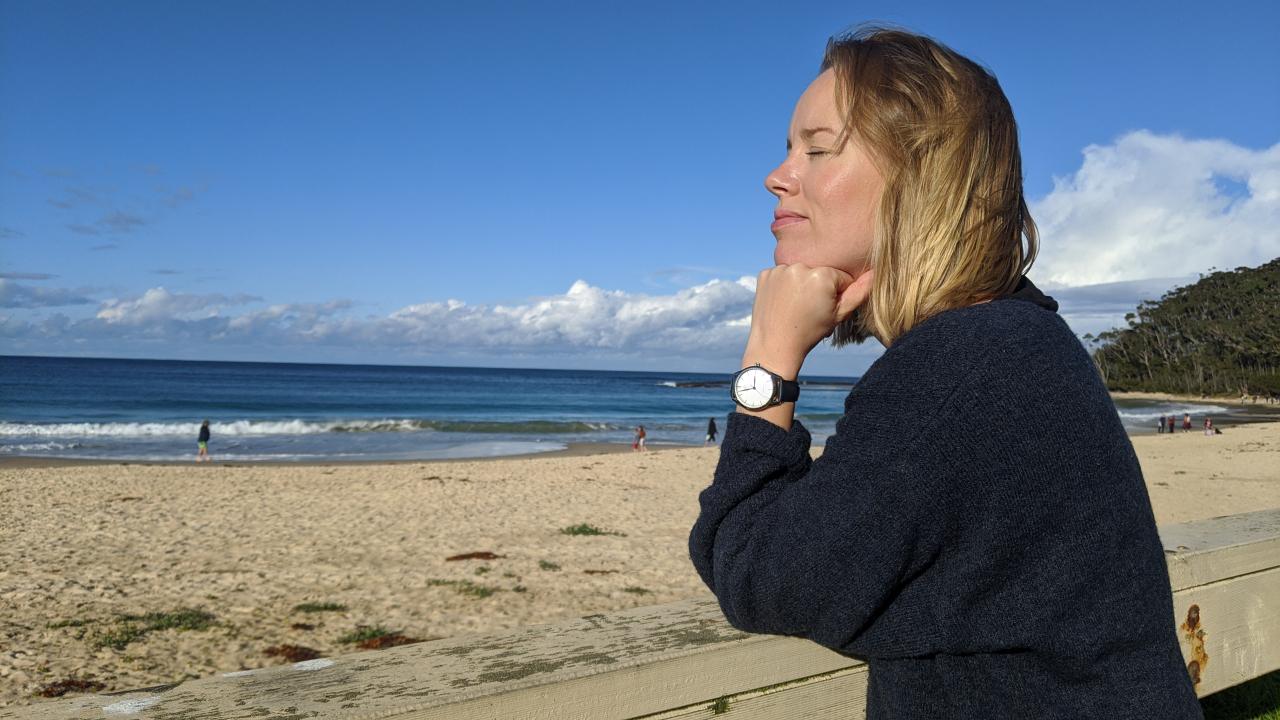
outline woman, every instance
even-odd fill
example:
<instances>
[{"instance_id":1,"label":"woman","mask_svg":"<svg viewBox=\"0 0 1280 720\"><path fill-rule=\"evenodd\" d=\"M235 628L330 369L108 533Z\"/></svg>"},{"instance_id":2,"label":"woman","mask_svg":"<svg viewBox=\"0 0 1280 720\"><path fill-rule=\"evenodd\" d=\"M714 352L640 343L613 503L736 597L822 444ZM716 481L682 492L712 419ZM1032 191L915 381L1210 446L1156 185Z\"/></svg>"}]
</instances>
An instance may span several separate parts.
<instances>
[{"instance_id":1,"label":"woman","mask_svg":"<svg viewBox=\"0 0 1280 720\"><path fill-rule=\"evenodd\" d=\"M740 408L729 416L713 484L700 494L701 513L689 538L691 559L732 625L744 631L803 637L870 664L867 718L1143 718L1175 720L1203 717L1176 639L1168 574L1139 464L1104 385L1085 350L1045 296L1024 276L1037 254L1037 233L1023 197L1017 130L1006 98L991 73L931 39L900 31L873 29L830 41L819 74L798 101L788 132L786 158L765 180L776 200L774 267L759 274L748 343L733 386ZM785 392L811 349L829 334L837 345L875 337L887 348L846 398L845 412L819 459L810 461L810 440ZM738 383L749 372L775 377L783 389L763 408L749 409L755 381Z\"/></svg>"}]
</instances>

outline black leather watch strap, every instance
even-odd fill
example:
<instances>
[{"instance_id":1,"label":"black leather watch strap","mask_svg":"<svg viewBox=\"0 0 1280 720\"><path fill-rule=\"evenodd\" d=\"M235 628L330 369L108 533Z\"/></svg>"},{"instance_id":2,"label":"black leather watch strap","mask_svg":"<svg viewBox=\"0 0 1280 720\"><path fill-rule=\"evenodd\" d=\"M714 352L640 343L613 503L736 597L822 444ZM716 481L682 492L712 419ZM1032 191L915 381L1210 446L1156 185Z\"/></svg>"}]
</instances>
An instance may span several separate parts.
<instances>
[{"instance_id":1,"label":"black leather watch strap","mask_svg":"<svg viewBox=\"0 0 1280 720\"><path fill-rule=\"evenodd\" d=\"M798 382L793 380L780 379L780 392L779 401L784 403L787 402L796 402L799 396L800 390Z\"/></svg>"}]
</instances>

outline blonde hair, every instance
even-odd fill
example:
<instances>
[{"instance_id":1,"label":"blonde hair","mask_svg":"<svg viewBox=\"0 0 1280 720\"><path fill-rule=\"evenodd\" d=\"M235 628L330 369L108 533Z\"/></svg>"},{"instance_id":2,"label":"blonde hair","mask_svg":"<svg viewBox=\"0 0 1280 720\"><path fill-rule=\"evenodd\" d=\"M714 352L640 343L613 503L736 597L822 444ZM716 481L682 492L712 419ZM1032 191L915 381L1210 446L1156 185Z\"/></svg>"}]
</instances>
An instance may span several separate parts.
<instances>
[{"instance_id":1,"label":"blonde hair","mask_svg":"<svg viewBox=\"0 0 1280 720\"><path fill-rule=\"evenodd\" d=\"M845 119L840 144L854 137L870 154L885 179L869 266L876 272L869 299L835 330L830 340L836 347L876 336L887 347L920 322L945 310L969 305L1011 292L1038 254L1038 233L1023 196L1021 163L1016 124L1007 98L991 72L931 38L897 29L872 27L829 39L820 70L834 70L838 106Z\"/></svg>"}]
</instances>

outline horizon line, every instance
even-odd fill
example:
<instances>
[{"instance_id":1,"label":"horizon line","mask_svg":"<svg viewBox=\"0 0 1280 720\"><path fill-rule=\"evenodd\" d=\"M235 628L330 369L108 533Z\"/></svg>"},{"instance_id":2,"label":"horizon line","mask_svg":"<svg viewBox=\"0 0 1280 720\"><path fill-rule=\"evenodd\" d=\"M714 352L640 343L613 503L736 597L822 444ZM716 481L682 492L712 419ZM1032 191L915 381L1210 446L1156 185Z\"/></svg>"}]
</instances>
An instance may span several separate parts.
<instances>
[{"instance_id":1,"label":"horizon line","mask_svg":"<svg viewBox=\"0 0 1280 720\"><path fill-rule=\"evenodd\" d=\"M731 370L723 373L660 369L654 370L634 370L534 367L510 367L479 365L420 365L393 363L360 363L242 360L208 360L175 358L43 355L0 354L0 359L18 358L27 359L117 360L123 361L165 362L245 364L317 365L322 366L407 368L508 370L515 371L596 372L698 375L717 375L732 376L735 371ZM835 375L815 373L807 373L812 377L823 377L853 379L860 379L861 375Z\"/></svg>"}]
</instances>

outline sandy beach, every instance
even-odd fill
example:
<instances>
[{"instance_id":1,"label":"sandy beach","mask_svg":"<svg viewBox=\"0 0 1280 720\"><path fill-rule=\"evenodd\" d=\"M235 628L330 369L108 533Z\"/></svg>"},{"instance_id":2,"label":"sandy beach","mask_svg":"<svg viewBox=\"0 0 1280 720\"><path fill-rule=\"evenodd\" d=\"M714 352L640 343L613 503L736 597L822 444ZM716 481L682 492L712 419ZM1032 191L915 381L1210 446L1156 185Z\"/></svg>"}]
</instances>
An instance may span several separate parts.
<instances>
[{"instance_id":1,"label":"sandy beach","mask_svg":"<svg viewBox=\"0 0 1280 720\"><path fill-rule=\"evenodd\" d=\"M492 631L708 594L687 558L687 533L697 515L697 493L710 482L718 449L688 448L636 453L571 454L477 461L310 465L176 465L27 463L0 466L0 706L44 702L42 688L73 678L100 684L89 689L120 690L287 662L313 653L323 656L361 651L349 636L369 627L396 633L387 643ZM1172 523L1280 506L1280 423L1239 425L1209 438L1198 432L1134 437L1159 523ZM607 534L566 534L563 529L587 524ZM493 554L454 561L449 557L474 553Z\"/></svg>"}]
</instances>

